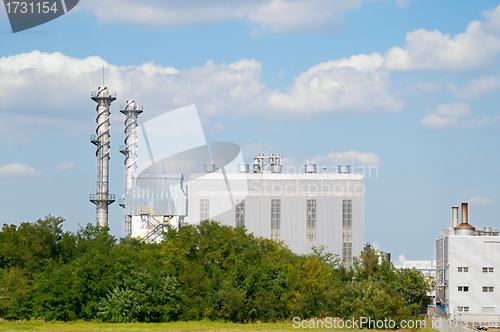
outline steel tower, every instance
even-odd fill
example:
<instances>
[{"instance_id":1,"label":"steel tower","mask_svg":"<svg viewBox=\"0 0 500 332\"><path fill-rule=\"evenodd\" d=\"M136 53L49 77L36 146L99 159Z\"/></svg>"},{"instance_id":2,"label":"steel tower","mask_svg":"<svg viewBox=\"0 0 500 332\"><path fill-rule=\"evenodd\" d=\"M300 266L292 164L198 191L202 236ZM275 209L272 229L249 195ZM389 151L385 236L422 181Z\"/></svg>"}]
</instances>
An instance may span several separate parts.
<instances>
[{"instance_id":1,"label":"steel tower","mask_svg":"<svg viewBox=\"0 0 500 332\"><path fill-rule=\"evenodd\" d=\"M110 125L109 121L110 115L109 109L112 102L116 100L116 93L109 91L107 87L99 87L98 90L91 93L91 99L98 103L97 108L97 115L96 124L97 122L96 135L91 136L91 142L97 146L96 156L97 158L97 183L96 194L90 196L90 201L96 205L96 224L104 227L108 225L108 206L115 201L115 196L109 194L109 165L110 137L109 133Z\"/></svg>"},{"instance_id":2,"label":"steel tower","mask_svg":"<svg viewBox=\"0 0 500 332\"><path fill-rule=\"evenodd\" d=\"M138 106L134 100L129 100L126 105L120 107L120 112L126 116L125 123L125 146L120 148L120 152L126 156L124 163L125 167L125 192L121 201L120 199L120 206L125 207L126 202L125 200L132 187L132 178L136 171L137 167L137 158L138 160L137 151L137 121L138 115L143 112L143 106ZM130 236L132 232L132 223L131 216L125 216L125 237Z\"/></svg>"}]
</instances>

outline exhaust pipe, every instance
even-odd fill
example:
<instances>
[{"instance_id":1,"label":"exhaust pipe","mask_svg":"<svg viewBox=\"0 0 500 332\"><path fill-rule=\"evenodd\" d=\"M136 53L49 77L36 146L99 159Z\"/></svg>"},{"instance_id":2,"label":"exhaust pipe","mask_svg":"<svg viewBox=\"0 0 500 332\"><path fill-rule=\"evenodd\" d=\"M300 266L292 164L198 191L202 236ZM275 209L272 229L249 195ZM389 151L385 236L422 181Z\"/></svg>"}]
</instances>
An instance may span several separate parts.
<instances>
[{"instance_id":1,"label":"exhaust pipe","mask_svg":"<svg viewBox=\"0 0 500 332\"><path fill-rule=\"evenodd\" d=\"M462 203L462 224L468 224L468 203Z\"/></svg>"},{"instance_id":2,"label":"exhaust pipe","mask_svg":"<svg viewBox=\"0 0 500 332\"><path fill-rule=\"evenodd\" d=\"M458 226L458 207L452 207L452 227L454 228Z\"/></svg>"}]
</instances>

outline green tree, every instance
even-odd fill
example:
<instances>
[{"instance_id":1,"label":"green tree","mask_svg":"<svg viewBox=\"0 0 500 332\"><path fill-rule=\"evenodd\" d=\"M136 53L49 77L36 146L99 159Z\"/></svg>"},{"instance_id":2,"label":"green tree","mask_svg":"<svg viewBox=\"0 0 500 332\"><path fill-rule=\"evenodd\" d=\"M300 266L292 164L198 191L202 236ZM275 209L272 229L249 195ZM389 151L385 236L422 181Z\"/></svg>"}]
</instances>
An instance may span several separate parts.
<instances>
[{"instance_id":1,"label":"green tree","mask_svg":"<svg viewBox=\"0 0 500 332\"><path fill-rule=\"evenodd\" d=\"M180 306L180 298L178 288L178 284L175 278L167 276L157 278L153 278L148 272L132 272L122 285L116 286L100 304L100 309L99 316L107 321L119 323L126 322L166 322L176 319Z\"/></svg>"}]
</instances>

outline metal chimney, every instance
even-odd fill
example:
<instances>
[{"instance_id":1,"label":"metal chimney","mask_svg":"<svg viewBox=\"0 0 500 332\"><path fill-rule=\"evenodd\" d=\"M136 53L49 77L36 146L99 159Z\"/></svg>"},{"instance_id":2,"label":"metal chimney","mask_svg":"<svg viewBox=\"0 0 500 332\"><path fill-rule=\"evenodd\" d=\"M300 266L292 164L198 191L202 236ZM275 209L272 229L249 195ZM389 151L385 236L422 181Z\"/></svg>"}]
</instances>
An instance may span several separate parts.
<instances>
[{"instance_id":1,"label":"metal chimney","mask_svg":"<svg viewBox=\"0 0 500 332\"><path fill-rule=\"evenodd\" d=\"M463 203L461 204L462 208L462 224L468 224L468 203Z\"/></svg>"},{"instance_id":2,"label":"metal chimney","mask_svg":"<svg viewBox=\"0 0 500 332\"><path fill-rule=\"evenodd\" d=\"M475 227L474 227L468 223L468 204L466 203L462 203L462 223L454 228L454 231L455 235L466 236L474 236L475 232Z\"/></svg>"},{"instance_id":3,"label":"metal chimney","mask_svg":"<svg viewBox=\"0 0 500 332\"><path fill-rule=\"evenodd\" d=\"M458 226L458 207L452 207L452 226L453 228Z\"/></svg>"},{"instance_id":4,"label":"metal chimney","mask_svg":"<svg viewBox=\"0 0 500 332\"><path fill-rule=\"evenodd\" d=\"M138 106L134 100L129 100L126 105L120 107L120 112L126 116L125 123L125 128L124 132L126 136L125 139L125 147L119 151L126 156L124 163L126 169L125 180L125 191L124 198L127 196L132 187L132 177L135 173L137 168L137 128L137 123L138 115L143 112L143 106ZM121 206L125 208L125 205Z\"/></svg>"},{"instance_id":5,"label":"metal chimney","mask_svg":"<svg viewBox=\"0 0 500 332\"><path fill-rule=\"evenodd\" d=\"M109 109L112 102L116 100L116 93L110 92L107 87L99 87L98 90L91 93L91 99L98 103L96 110L97 112L97 117L96 121L97 125L96 131L96 135L91 137L91 142L97 146L96 156L97 158L97 183L96 194L90 196L90 201L96 205L96 219L97 225L104 227L108 226L108 206L115 201L114 195L109 195L109 165L110 137L109 133L110 123L109 124L110 113Z\"/></svg>"}]
</instances>

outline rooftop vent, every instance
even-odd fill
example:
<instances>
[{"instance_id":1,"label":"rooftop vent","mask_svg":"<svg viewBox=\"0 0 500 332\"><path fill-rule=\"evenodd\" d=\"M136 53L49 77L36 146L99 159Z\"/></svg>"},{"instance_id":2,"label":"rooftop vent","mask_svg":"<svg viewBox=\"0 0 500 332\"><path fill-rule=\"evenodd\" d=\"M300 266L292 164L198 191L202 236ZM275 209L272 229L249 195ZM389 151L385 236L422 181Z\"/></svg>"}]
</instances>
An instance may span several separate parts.
<instances>
[{"instance_id":1,"label":"rooftop vent","mask_svg":"<svg viewBox=\"0 0 500 332\"><path fill-rule=\"evenodd\" d=\"M309 165L305 165L305 173L316 173L316 165L314 164L307 164Z\"/></svg>"},{"instance_id":2,"label":"rooftop vent","mask_svg":"<svg viewBox=\"0 0 500 332\"><path fill-rule=\"evenodd\" d=\"M207 173L211 173L215 172L215 165L213 164L205 164L204 167L204 171Z\"/></svg>"}]
</instances>

